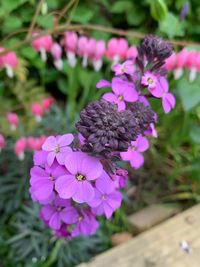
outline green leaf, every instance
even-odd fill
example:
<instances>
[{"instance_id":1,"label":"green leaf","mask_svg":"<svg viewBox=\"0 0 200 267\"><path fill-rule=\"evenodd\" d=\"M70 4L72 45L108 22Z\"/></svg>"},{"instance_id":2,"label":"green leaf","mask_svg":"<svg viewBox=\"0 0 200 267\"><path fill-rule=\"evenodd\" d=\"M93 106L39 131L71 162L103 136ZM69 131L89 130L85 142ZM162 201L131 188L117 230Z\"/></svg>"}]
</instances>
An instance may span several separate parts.
<instances>
[{"instance_id":1,"label":"green leaf","mask_svg":"<svg viewBox=\"0 0 200 267\"><path fill-rule=\"evenodd\" d=\"M196 105L200 103L200 92L199 88L200 80L200 75L198 75L196 79L193 83L189 82L187 78L185 76L178 81L177 87L178 93L181 99L183 107L185 111L188 111L195 107Z\"/></svg>"},{"instance_id":2,"label":"green leaf","mask_svg":"<svg viewBox=\"0 0 200 267\"><path fill-rule=\"evenodd\" d=\"M123 1L124 0L118 0L120 1L115 1L115 3L113 4L111 8L111 12L116 13L123 13L132 8L132 4L131 2L127 0Z\"/></svg>"},{"instance_id":3,"label":"green leaf","mask_svg":"<svg viewBox=\"0 0 200 267\"><path fill-rule=\"evenodd\" d=\"M132 5L132 9L131 7L126 14L127 21L129 25L137 26L141 24L145 19L145 14L144 10L143 10L137 5Z\"/></svg>"},{"instance_id":4,"label":"green leaf","mask_svg":"<svg viewBox=\"0 0 200 267\"><path fill-rule=\"evenodd\" d=\"M86 23L90 21L93 17L94 16L94 12L86 7L80 6L78 6L72 17L72 21L82 23Z\"/></svg>"},{"instance_id":5,"label":"green leaf","mask_svg":"<svg viewBox=\"0 0 200 267\"><path fill-rule=\"evenodd\" d=\"M152 0L150 3L150 7L151 15L155 20L160 21L164 20L166 18L168 11L167 7L164 1L165 0Z\"/></svg>"},{"instance_id":6,"label":"green leaf","mask_svg":"<svg viewBox=\"0 0 200 267\"><path fill-rule=\"evenodd\" d=\"M200 126L194 124L194 126L193 124L190 130L190 137L193 142L197 144L200 144Z\"/></svg>"},{"instance_id":7,"label":"green leaf","mask_svg":"<svg viewBox=\"0 0 200 267\"><path fill-rule=\"evenodd\" d=\"M38 15L37 21L38 25L44 28L48 29L53 27L53 16L47 15L49 16L44 16L40 15L39 17Z\"/></svg>"},{"instance_id":8,"label":"green leaf","mask_svg":"<svg viewBox=\"0 0 200 267\"><path fill-rule=\"evenodd\" d=\"M22 25L22 20L19 18L15 16L11 16L9 17L4 21L3 30L3 31L7 33L8 32L12 32L12 31L17 29L21 27Z\"/></svg>"},{"instance_id":9,"label":"green leaf","mask_svg":"<svg viewBox=\"0 0 200 267\"><path fill-rule=\"evenodd\" d=\"M159 28L161 32L166 34L169 38L172 38L176 36L183 36L184 34L183 24L181 24L178 18L178 17L173 14L169 12L164 20L160 22L159 27Z\"/></svg>"},{"instance_id":10,"label":"green leaf","mask_svg":"<svg viewBox=\"0 0 200 267\"><path fill-rule=\"evenodd\" d=\"M22 47L20 51L21 55L26 58L28 59L32 59L31 60L36 58L37 56L38 58L38 54L31 48L33 47L28 46L26 47Z\"/></svg>"}]
</instances>

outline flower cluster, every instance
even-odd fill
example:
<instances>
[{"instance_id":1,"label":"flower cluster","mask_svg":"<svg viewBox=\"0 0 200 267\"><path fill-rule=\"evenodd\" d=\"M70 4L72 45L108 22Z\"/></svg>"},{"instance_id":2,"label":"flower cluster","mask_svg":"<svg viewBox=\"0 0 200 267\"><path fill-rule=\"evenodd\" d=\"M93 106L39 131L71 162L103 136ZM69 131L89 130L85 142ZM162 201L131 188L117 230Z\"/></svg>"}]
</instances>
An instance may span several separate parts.
<instances>
[{"instance_id":1,"label":"flower cluster","mask_svg":"<svg viewBox=\"0 0 200 267\"><path fill-rule=\"evenodd\" d=\"M195 80L197 73L200 72L200 55L199 51L192 50L190 51L184 48L180 52L176 54L174 53L168 58L167 58L165 66L168 71L173 71L175 80L176 79L178 79L183 75L184 69L184 68L190 70L189 79L191 82Z\"/></svg>"},{"instance_id":2,"label":"flower cluster","mask_svg":"<svg viewBox=\"0 0 200 267\"><path fill-rule=\"evenodd\" d=\"M103 94L102 99L89 103L81 112L80 119L76 124L78 134L74 135L69 133L61 136L51 136L47 138L42 146L42 150L38 151L34 154L34 165L31 170L30 187L30 193L33 201L38 202L42 205L40 217L48 227L54 230L55 234L59 237L71 238L80 235L90 235L96 232L99 224L96 217L104 215L108 220L122 203L122 195L119 190L127 184L128 172L117 165L120 160L129 161L131 166L136 169L142 166L144 159L143 154L149 147L148 135L158 137L154 127L157 117L151 108L149 99L154 98L161 99L164 110L167 114L175 105L175 98L169 91L164 69L165 60L172 54L171 46L163 40L154 36L146 36L138 50L138 58L132 60L128 60L121 64L113 64L115 75L111 82L104 80L98 81L97 88L106 87L111 87L112 92ZM109 57L113 57L111 46L117 48L118 57L124 58L127 45L122 40L113 39L107 51ZM74 33L71 37L73 41L67 44L67 49L71 49L68 58L76 60L72 50L77 41L77 37ZM81 40L82 44L79 49L83 49L87 38ZM89 54L80 53L87 60Z\"/></svg>"},{"instance_id":3,"label":"flower cluster","mask_svg":"<svg viewBox=\"0 0 200 267\"><path fill-rule=\"evenodd\" d=\"M26 137L21 137L15 142L14 147L14 151L19 160L23 160L25 155L25 150L33 151L40 150L46 138L43 134L39 137L34 137L30 136ZM40 103L34 103L31 105L31 109L33 116L35 116L36 121L40 122L45 112L49 112L50 107L53 105L54 101L53 97L49 96L40 101L42 102ZM15 131L19 128L20 120L20 119L17 113L12 112L8 112L6 115L6 119L11 131ZM4 136L0 133L0 153L3 148L5 148L6 144Z\"/></svg>"},{"instance_id":4,"label":"flower cluster","mask_svg":"<svg viewBox=\"0 0 200 267\"><path fill-rule=\"evenodd\" d=\"M63 38L61 39L60 44L58 42L54 42L51 35L39 36L32 42L32 46L35 51L39 52L43 61L47 61L47 53L50 53L53 58L53 62L55 67L59 70L61 70L63 66L62 55L64 49L69 65L73 68L76 64L77 60L77 56L82 58L82 66L85 67L87 66L89 61L93 66L95 71L99 71L101 69L103 62L103 57L105 56L115 64L121 60L131 59L135 59L137 55L137 50L135 46L129 46L127 40L123 38L112 38L108 41L107 46L104 40L97 40L93 38L84 36L78 36L76 32L65 32Z\"/></svg>"}]
</instances>

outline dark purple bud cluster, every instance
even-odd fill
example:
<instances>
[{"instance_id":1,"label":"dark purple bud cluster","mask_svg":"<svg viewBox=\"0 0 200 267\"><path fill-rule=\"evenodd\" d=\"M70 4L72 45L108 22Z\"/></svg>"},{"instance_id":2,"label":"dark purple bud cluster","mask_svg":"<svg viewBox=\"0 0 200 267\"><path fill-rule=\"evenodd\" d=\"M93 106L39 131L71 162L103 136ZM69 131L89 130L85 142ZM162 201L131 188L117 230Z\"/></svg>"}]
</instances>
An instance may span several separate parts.
<instances>
[{"instance_id":1,"label":"dark purple bud cluster","mask_svg":"<svg viewBox=\"0 0 200 267\"><path fill-rule=\"evenodd\" d=\"M76 125L77 130L82 134L86 141L82 148L84 151L86 150L96 153L94 154L109 152L119 152L126 151L131 141L136 140L137 137L150 127L150 123L154 122L153 117L153 113L150 108L146 107L140 102L136 102L131 104L129 109L119 112L117 109L117 105L101 99L97 101L92 102L82 111L80 116L81 118L79 122Z\"/></svg>"}]
</instances>

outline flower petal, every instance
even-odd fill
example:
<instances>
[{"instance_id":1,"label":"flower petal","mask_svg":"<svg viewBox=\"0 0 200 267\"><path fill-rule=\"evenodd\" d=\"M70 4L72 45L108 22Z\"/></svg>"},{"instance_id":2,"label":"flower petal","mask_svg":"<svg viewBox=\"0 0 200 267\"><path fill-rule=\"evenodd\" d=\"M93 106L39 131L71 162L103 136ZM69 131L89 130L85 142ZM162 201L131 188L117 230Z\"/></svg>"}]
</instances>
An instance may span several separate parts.
<instances>
[{"instance_id":1,"label":"flower petal","mask_svg":"<svg viewBox=\"0 0 200 267\"><path fill-rule=\"evenodd\" d=\"M56 155L56 153L52 151L51 153L50 151L47 157L47 162L50 167L53 163Z\"/></svg>"},{"instance_id":2,"label":"flower petal","mask_svg":"<svg viewBox=\"0 0 200 267\"><path fill-rule=\"evenodd\" d=\"M101 80L96 84L96 88L99 88L97 89L104 87L111 87L111 83L106 80Z\"/></svg>"},{"instance_id":3,"label":"flower petal","mask_svg":"<svg viewBox=\"0 0 200 267\"><path fill-rule=\"evenodd\" d=\"M60 214L57 212L55 212L52 216L49 221L49 226L53 229L57 230L60 229L61 225L61 221Z\"/></svg>"},{"instance_id":4,"label":"flower petal","mask_svg":"<svg viewBox=\"0 0 200 267\"><path fill-rule=\"evenodd\" d=\"M77 202L80 203L88 202L92 200L94 198L95 192L94 194L94 190L93 186L87 181L85 180L77 183L76 192L73 194L72 199Z\"/></svg>"},{"instance_id":5,"label":"flower petal","mask_svg":"<svg viewBox=\"0 0 200 267\"><path fill-rule=\"evenodd\" d=\"M69 199L70 198L74 195L77 190L77 184L78 182L74 176L70 175L65 175L58 178L57 179L55 183L55 188L61 198L65 199Z\"/></svg>"},{"instance_id":6,"label":"flower petal","mask_svg":"<svg viewBox=\"0 0 200 267\"><path fill-rule=\"evenodd\" d=\"M57 141L55 137L53 136L51 136L47 138L42 146L42 149L46 151L50 151L54 150L54 149L57 145Z\"/></svg>"},{"instance_id":7,"label":"flower petal","mask_svg":"<svg viewBox=\"0 0 200 267\"><path fill-rule=\"evenodd\" d=\"M105 93L102 97L103 99L109 102L119 103L118 102L118 100L116 95L112 93Z\"/></svg>"},{"instance_id":8,"label":"flower petal","mask_svg":"<svg viewBox=\"0 0 200 267\"><path fill-rule=\"evenodd\" d=\"M64 208L60 213L60 216L63 221L67 224L72 224L76 222L77 222L79 215L76 209L72 207L66 207L68 208Z\"/></svg>"},{"instance_id":9,"label":"flower petal","mask_svg":"<svg viewBox=\"0 0 200 267\"><path fill-rule=\"evenodd\" d=\"M146 137L140 136L139 136L137 140L137 150L138 152L142 152L146 151L149 147L149 143Z\"/></svg>"},{"instance_id":10,"label":"flower petal","mask_svg":"<svg viewBox=\"0 0 200 267\"><path fill-rule=\"evenodd\" d=\"M144 162L144 158L142 154L138 152L134 152L133 157L130 161L131 166L136 169L140 168L143 164Z\"/></svg>"},{"instance_id":11,"label":"flower petal","mask_svg":"<svg viewBox=\"0 0 200 267\"><path fill-rule=\"evenodd\" d=\"M93 180L97 179L101 175L103 171L103 167L99 160L98 159L91 156L86 156L84 160L83 161L82 166L80 172L81 174L85 175L87 180Z\"/></svg>"},{"instance_id":12,"label":"flower petal","mask_svg":"<svg viewBox=\"0 0 200 267\"><path fill-rule=\"evenodd\" d=\"M125 82L124 87L123 96L125 101L132 102L136 102L134 101L138 100L138 93L135 89L133 85L134 84L126 83Z\"/></svg>"},{"instance_id":13,"label":"flower petal","mask_svg":"<svg viewBox=\"0 0 200 267\"><path fill-rule=\"evenodd\" d=\"M80 172L81 172L84 159L87 157L87 154L86 154L82 152L72 152L68 154L65 159L65 165L67 169L70 173L75 175L76 174Z\"/></svg>"},{"instance_id":14,"label":"flower petal","mask_svg":"<svg viewBox=\"0 0 200 267\"><path fill-rule=\"evenodd\" d=\"M55 209L50 205L45 205L47 206L43 206L41 210L41 213L43 217L46 221L49 221L55 211Z\"/></svg>"},{"instance_id":15,"label":"flower petal","mask_svg":"<svg viewBox=\"0 0 200 267\"><path fill-rule=\"evenodd\" d=\"M44 179L46 180L41 180L36 183L34 183L33 189L33 193L35 197L39 200L43 200L47 199L51 196L53 189L53 183L49 180Z\"/></svg>"},{"instance_id":16,"label":"flower petal","mask_svg":"<svg viewBox=\"0 0 200 267\"><path fill-rule=\"evenodd\" d=\"M62 136L58 139L58 143L60 147L70 145L74 139L74 136L71 134L66 134Z\"/></svg>"}]
</instances>

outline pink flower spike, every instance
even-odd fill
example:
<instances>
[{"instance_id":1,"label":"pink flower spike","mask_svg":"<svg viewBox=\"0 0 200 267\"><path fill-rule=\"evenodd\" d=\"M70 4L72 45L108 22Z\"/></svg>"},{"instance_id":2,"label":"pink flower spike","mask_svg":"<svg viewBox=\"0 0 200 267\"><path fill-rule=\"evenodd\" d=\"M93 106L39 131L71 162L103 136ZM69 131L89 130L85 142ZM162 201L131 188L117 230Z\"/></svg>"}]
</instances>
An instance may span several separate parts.
<instances>
[{"instance_id":1,"label":"pink flower spike","mask_svg":"<svg viewBox=\"0 0 200 267\"><path fill-rule=\"evenodd\" d=\"M106 48L105 45L105 41L101 40L100 41L96 41L95 52L94 50L93 59L92 57L93 64L95 71L99 71L101 69L103 62L103 60L102 59L105 53Z\"/></svg>"},{"instance_id":2,"label":"pink flower spike","mask_svg":"<svg viewBox=\"0 0 200 267\"><path fill-rule=\"evenodd\" d=\"M165 64L165 68L169 71L171 71L175 69L176 67L176 59L177 57L175 53L174 52L171 56L166 59Z\"/></svg>"},{"instance_id":3,"label":"pink flower spike","mask_svg":"<svg viewBox=\"0 0 200 267\"><path fill-rule=\"evenodd\" d=\"M6 145L5 139L3 135L1 133L0 136L0 153L2 150Z\"/></svg>"},{"instance_id":4,"label":"pink flower spike","mask_svg":"<svg viewBox=\"0 0 200 267\"><path fill-rule=\"evenodd\" d=\"M130 60L128 60L121 64L117 64L112 67L112 69L115 73L115 75L130 74L130 75L134 73L134 66L132 61Z\"/></svg>"},{"instance_id":5,"label":"pink flower spike","mask_svg":"<svg viewBox=\"0 0 200 267\"><path fill-rule=\"evenodd\" d=\"M50 107L53 105L54 101L55 101L53 97L50 96L42 100L42 107L44 110L49 111Z\"/></svg>"},{"instance_id":6,"label":"pink flower spike","mask_svg":"<svg viewBox=\"0 0 200 267\"><path fill-rule=\"evenodd\" d=\"M23 138L18 139L15 144L14 149L16 155L18 156L19 160L24 160L25 154L24 156L24 152L27 146L27 142L26 138L22 137Z\"/></svg>"},{"instance_id":7,"label":"pink flower spike","mask_svg":"<svg viewBox=\"0 0 200 267\"><path fill-rule=\"evenodd\" d=\"M7 113L7 119L10 124L12 132L13 131L15 131L19 123L19 118L17 114L12 112L8 112L10 113Z\"/></svg>"},{"instance_id":8,"label":"pink flower spike","mask_svg":"<svg viewBox=\"0 0 200 267\"><path fill-rule=\"evenodd\" d=\"M56 42L54 43L53 44L51 48L51 53L54 59L54 63L55 67L59 70L61 70L63 66L63 62L61 58L62 54L62 50L61 46L57 43Z\"/></svg>"}]
</instances>

